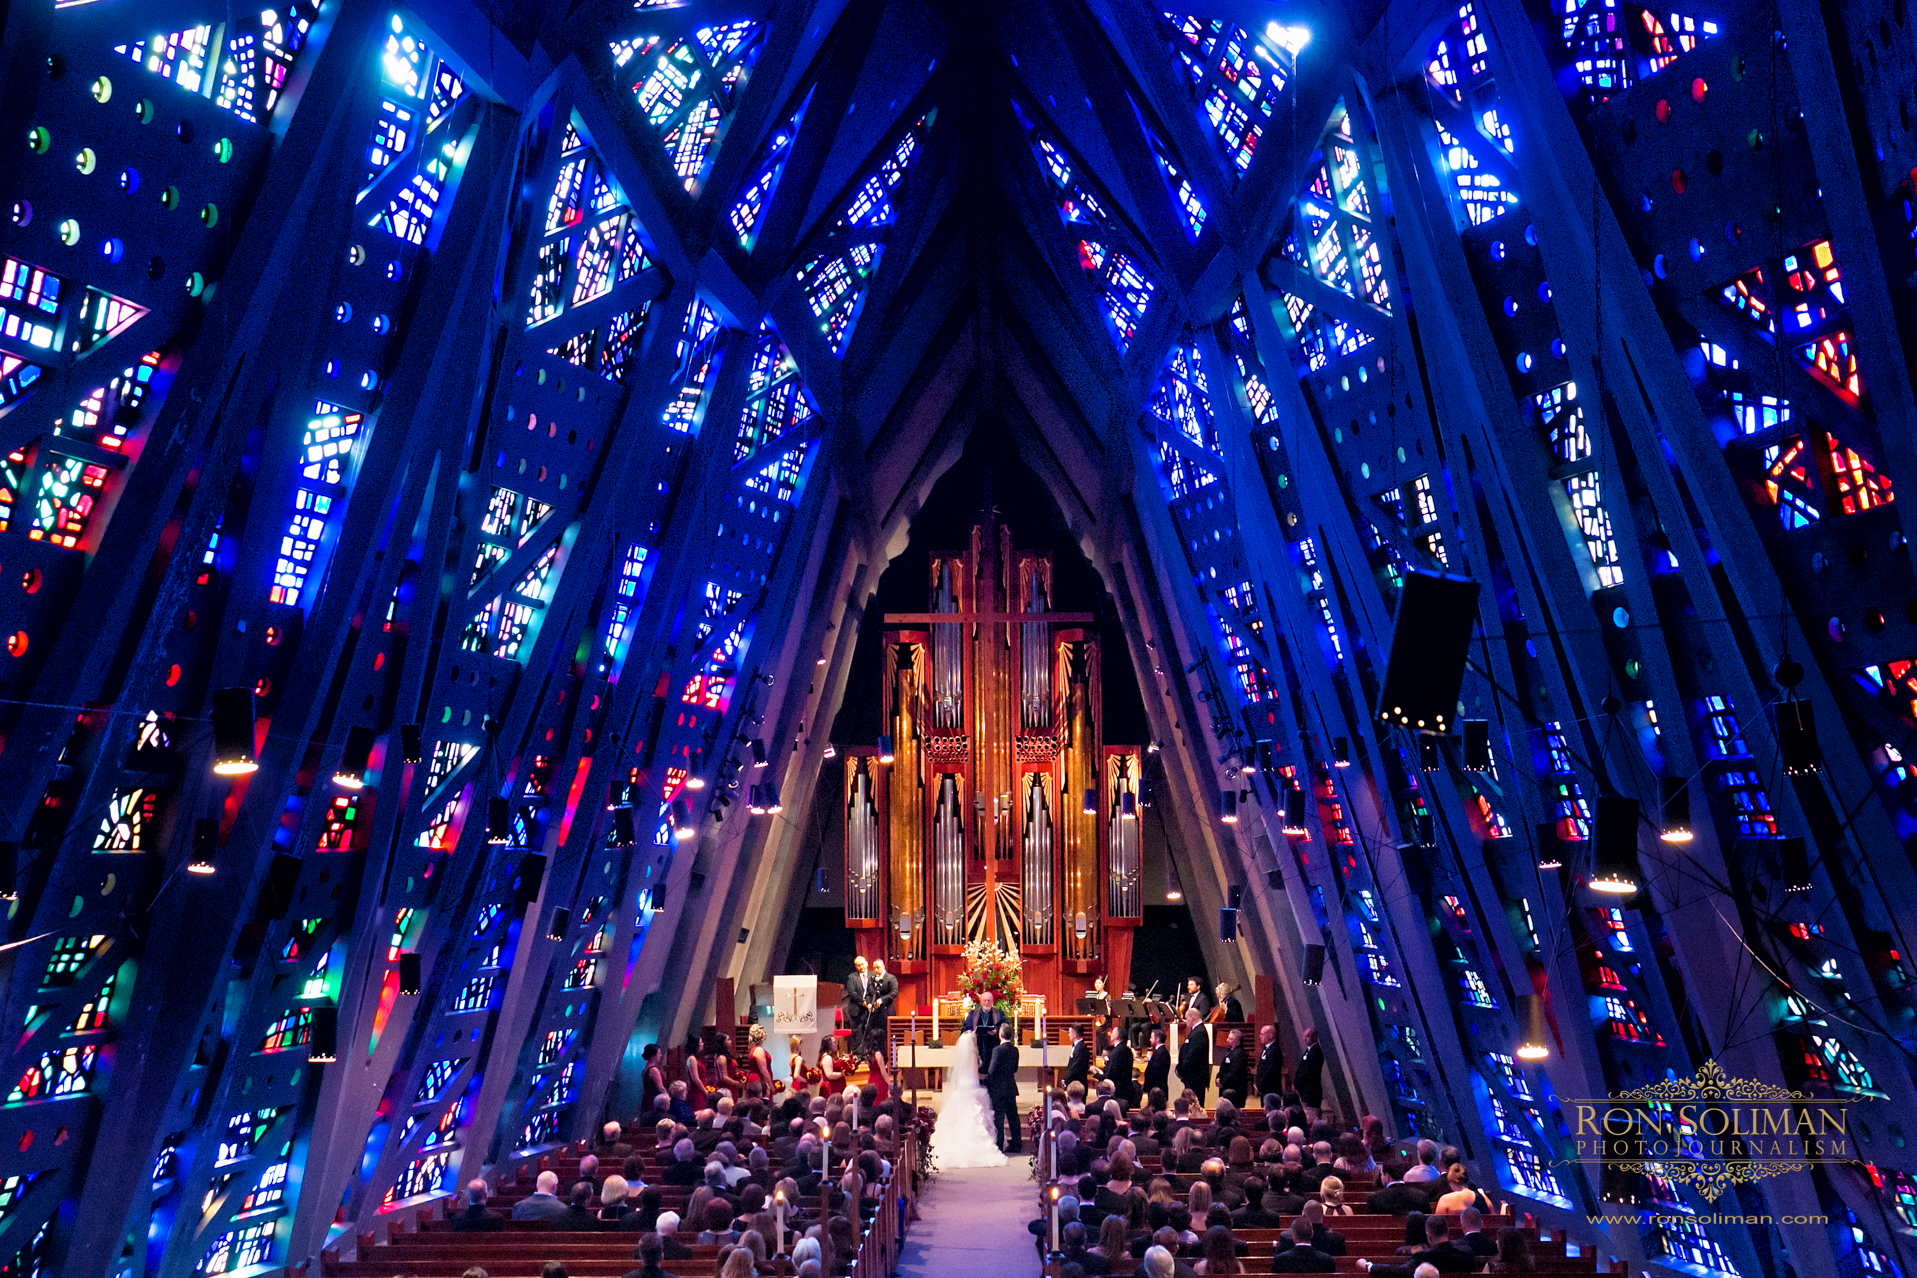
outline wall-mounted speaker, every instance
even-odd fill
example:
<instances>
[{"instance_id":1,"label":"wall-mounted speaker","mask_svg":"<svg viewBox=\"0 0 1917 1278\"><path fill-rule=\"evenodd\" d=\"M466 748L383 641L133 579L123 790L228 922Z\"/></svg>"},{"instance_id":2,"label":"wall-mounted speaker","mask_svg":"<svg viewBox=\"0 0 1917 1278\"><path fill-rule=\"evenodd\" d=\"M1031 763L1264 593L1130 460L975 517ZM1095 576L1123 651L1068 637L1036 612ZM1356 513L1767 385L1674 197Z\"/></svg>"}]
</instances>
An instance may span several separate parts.
<instances>
[{"instance_id":1,"label":"wall-mounted speaker","mask_svg":"<svg viewBox=\"0 0 1917 1278\"><path fill-rule=\"evenodd\" d=\"M1405 572L1392 632L1386 668L1375 713L1384 722L1414 728L1445 732L1455 712L1475 616L1479 584L1471 579L1415 572Z\"/></svg>"},{"instance_id":2,"label":"wall-mounted speaker","mask_svg":"<svg viewBox=\"0 0 1917 1278\"><path fill-rule=\"evenodd\" d=\"M1304 949L1302 982L1309 986L1321 985L1326 954L1325 947L1321 944L1307 944Z\"/></svg>"}]
</instances>

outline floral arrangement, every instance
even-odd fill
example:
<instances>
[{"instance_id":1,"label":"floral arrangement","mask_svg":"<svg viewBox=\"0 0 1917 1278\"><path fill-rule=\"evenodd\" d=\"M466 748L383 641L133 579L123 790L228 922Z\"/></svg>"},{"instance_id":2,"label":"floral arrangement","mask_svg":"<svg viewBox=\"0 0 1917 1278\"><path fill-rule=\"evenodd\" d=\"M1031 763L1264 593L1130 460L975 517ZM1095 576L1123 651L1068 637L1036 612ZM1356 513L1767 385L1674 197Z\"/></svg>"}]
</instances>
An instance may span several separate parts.
<instances>
[{"instance_id":1,"label":"floral arrangement","mask_svg":"<svg viewBox=\"0 0 1917 1278\"><path fill-rule=\"evenodd\" d=\"M957 982L958 990L974 1005L983 993L991 992L1002 1010L1014 1014L1023 992L1021 963L1016 953L999 949L996 945L985 941L971 941L966 944L964 952L964 966Z\"/></svg>"}]
</instances>

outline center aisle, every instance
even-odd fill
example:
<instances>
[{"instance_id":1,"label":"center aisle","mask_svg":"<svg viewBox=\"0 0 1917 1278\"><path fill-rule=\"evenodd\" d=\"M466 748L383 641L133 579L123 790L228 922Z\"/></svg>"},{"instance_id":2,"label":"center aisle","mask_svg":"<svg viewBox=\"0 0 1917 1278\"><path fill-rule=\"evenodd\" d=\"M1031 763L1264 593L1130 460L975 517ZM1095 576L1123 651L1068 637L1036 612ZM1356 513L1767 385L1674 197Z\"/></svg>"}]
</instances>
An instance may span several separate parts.
<instances>
[{"instance_id":1,"label":"center aisle","mask_svg":"<svg viewBox=\"0 0 1917 1278\"><path fill-rule=\"evenodd\" d=\"M991 1275L1036 1274L1040 1264L1026 1223L1036 1217L1036 1184L1031 1178L1029 1157L1014 1157L1005 1167L955 1169L939 1173L919 1198L920 1219L909 1227L899 1262L899 1278L937 1278L958 1274Z\"/></svg>"}]
</instances>

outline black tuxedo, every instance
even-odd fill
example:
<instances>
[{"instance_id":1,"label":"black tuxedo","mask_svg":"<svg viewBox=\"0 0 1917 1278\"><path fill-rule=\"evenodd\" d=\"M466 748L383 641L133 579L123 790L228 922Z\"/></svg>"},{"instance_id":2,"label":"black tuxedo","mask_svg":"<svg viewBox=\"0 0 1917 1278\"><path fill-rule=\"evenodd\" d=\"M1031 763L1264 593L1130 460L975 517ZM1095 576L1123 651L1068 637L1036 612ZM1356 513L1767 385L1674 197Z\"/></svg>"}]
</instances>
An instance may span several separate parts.
<instances>
[{"instance_id":1,"label":"black tuxedo","mask_svg":"<svg viewBox=\"0 0 1917 1278\"><path fill-rule=\"evenodd\" d=\"M1419 1264L1430 1263L1442 1274L1475 1272L1483 1263L1483 1258L1453 1239L1410 1253L1404 1263L1391 1265L1374 1265L1372 1272L1382 1278L1410 1278Z\"/></svg>"},{"instance_id":2,"label":"black tuxedo","mask_svg":"<svg viewBox=\"0 0 1917 1278\"><path fill-rule=\"evenodd\" d=\"M1197 1095L1198 1101L1202 1105L1211 1082L1212 1067L1209 1035L1202 1026L1194 1030L1180 1047L1177 1073L1180 1080Z\"/></svg>"},{"instance_id":3,"label":"black tuxedo","mask_svg":"<svg viewBox=\"0 0 1917 1278\"><path fill-rule=\"evenodd\" d=\"M1322 1074L1324 1059L1321 1046L1315 1043L1305 1048L1293 1073L1293 1084L1303 1104L1315 1110L1322 1105L1323 1097Z\"/></svg>"},{"instance_id":4,"label":"black tuxedo","mask_svg":"<svg viewBox=\"0 0 1917 1278\"><path fill-rule=\"evenodd\" d=\"M899 986L897 978L889 973L885 973L872 978L872 987L871 1010L876 1026L883 1027L894 1009L899 993Z\"/></svg>"},{"instance_id":5,"label":"black tuxedo","mask_svg":"<svg viewBox=\"0 0 1917 1278\"><path fill-rule=\"evenodd\" d=\"M1062 1077L1063 1084L1068 1085L1074 1082L1089 1085L1089 1078L1092 1056L1091 1044L1088 1039L1080 1038L1073 1046Z\"/></svg>"},{"instance_id":6,"label":"black tuxedo","mask_svg":"<svg viewBox=\"0 0 1917 1278\"><path fill-rule=\"evenodd\" d=\"M992 1101L996 1138L1007 1153L1018 1153L1022 1147L1022 1136L1017 1113L1017 1072L1019 1065L1019 1050L1013 1042L1006 1041L998 1044L992 1055L985 1081L985 1088Z\"/></svg>"},{"instance_id":7,"label":"black tuxedo","mask_svg":"<svg viewBox=\"0 0 1917 1278\"><path fill-rule=\"evenodd\" d=\"M967 1014L962 1027L965 1032L974 1032L977 1038L980 1074L982 1080L987 1075L998 1040L999 1029L1006 1023L1006 1015L995 1007L989 1010L978 1008Z\"/></svg>"},{"instance_id":8,"label":"black tuxedo","mask_svg":"<svg viewBox=\"0 0 1917 1278\"><path fill-rule=\"evenodd\" d=\"M1258 1096L1283 1095L1283 1058L1281 1049L1275 1037L1273 1042L1261 1049L1256 1061L1254 1079Z\"/></svg>"},{"instance_id":9,"label":"black tuxedo","mask_svg":"<svg viewBox=\"0 0 1917 1278\"><path fill-rule=\"evenodd\" d=\"M1246 1094L1250 1081L1250 1063L1247 1051L1242 1046L1227 1049L1218 1065L1218 1087L1221 1095L1232 1094L1235 1103L1243 1104L1247 1098Z\"/></svg>"},{"instance_id":10,"label":"black tuxedo","mask_svg":"<svg viewBox=\"0 0 1917 1278\"><path fill-rule=\"evenodd\" d=\"M1171 1065L1169 1049L1161 1044L1149 1056L1143 1072L1143 1088L1147 1094L1154 1089L1164 1090L1168 1088Z\"/></svg>"},{"instance_id":11,"label":"black tuxedo","mask_svg":"<svg viewBox=\"0 0 1917 1278\"><path fill-rule=\"evenodd\" d=\"M1337 1269L1336 1258L1311 1247L1300 1248L1293 1246L1275 1253L1272 1264L1272 1273L1335 1273Z\"/></svg>"},{"instance_id":12,"label":"black tuxedo","mask_svg":"<svg viewBox=\"0 0 1917 1278\"><path fill-rule=\"evenodd\" d=\"M1179 1009L1181 1016L1195 1008L1199 1013L1202 1020L1209 1015L1213 1005L1212 1000L1208 994L1201 990L1194 993L1188 993Z\"/></svg>"},{"instance_id":13,"label":"black tuxedo","mask_svg":"<svg viewBox=\"0 0 1917 1278\"><path fill-rule=\"evenodd\" d=\"M1137 1084L1134 1072L1134 1055L1131 1048L1121 1042L1119 1045L1109 1048L1105 1057L1104 1074L1113 1085L1115 1097L1128 1109L1138 1104Z\"/></svg>"}]
</instances>

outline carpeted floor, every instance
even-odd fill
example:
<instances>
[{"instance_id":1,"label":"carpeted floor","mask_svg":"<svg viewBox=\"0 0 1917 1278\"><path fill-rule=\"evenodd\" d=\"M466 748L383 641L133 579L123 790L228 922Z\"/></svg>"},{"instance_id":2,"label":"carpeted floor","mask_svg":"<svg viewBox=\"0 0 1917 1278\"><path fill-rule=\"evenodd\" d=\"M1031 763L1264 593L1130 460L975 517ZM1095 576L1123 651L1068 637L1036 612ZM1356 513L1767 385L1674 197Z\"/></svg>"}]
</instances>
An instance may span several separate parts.
<instances>
[{"instance_id":1,"label":"carpeted floor","mask_svg":"<svg viewBox=\"0 0 1917 1278\"><path fill-rule=\"evenodd\" d=\"M909 1227L899 1266L899 1278L943 1278L947 1275L990 1275L999 1278L1035 1273L1040 1265L1026 1223L1037 1216L1036 1183L1031 1179L1029 1157L1015 1157L1005 1167L958 1169L938 1173L919 1201L920 1219Z\"/></svg>"}]
</instances>

